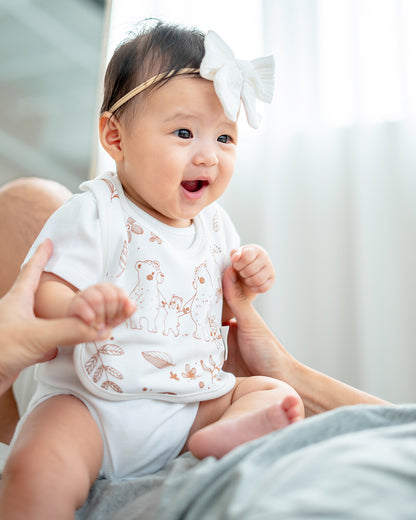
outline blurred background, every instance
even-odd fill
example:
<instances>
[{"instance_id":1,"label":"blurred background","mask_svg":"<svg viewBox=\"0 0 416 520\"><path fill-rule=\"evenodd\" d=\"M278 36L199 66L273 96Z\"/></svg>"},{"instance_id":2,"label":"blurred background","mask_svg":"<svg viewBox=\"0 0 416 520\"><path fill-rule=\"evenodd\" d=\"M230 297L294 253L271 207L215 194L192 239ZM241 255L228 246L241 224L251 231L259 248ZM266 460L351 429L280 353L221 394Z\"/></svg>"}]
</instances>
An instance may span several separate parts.
<instances>
[{"instance_id":1,"label":"blurred background","mask_svg":"<svg viewBox=\"0 0 416 520\"><path fill-rule=\"evenodd\" d=\"M33 175L60 180L72 190L76 190L81 180L88 177L96 124L96 106L104 24L105 0L0 0L0 183L19 177Z\"/></svg>"},{"instance_id":2,"label":"blurred background","mask_svg":"<svg viewBox=\"0 0 416 520\"><path fill-rule=\"evenodd\" d=\"M317 369L394 402L416 402L416 71L416 2L412 0L213 0L204 3L181 0L116 0L105 2L86 0L0 0L0 93L0 183L18 176L37 175L58 180L74 190L86 178L113 166L97 144L96 125L104 66L115 46L141 18L152 17L217 31L232 48L238 58L247 59L274 53L277 67L276 95L271 106L257 106L264 118L259 131L249 129L242 114L236 173L222 201L238 228L243 243L258 242L270 252L278 276L274 288L255 302L268 324L295 357Z\"/></svg>"}]
</instances>

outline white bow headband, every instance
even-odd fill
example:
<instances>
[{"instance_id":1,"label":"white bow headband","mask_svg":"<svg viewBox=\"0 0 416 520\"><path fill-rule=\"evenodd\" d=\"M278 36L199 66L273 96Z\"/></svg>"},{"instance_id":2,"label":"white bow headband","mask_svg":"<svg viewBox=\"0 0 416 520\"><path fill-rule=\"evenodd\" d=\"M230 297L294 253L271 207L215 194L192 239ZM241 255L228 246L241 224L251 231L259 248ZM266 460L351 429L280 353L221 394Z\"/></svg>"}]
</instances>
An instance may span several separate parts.
<instances>
[{"instance_id":1,"label":"white bow headband","mask_svg":"<svg viewBox=\"0 0 416 520\"><path fill-rule=\"evenodd\" d=\"M240 107L240 103L242 100L246 112L248 123L254 128L258 128L260 121L260 117L256 112L256 98L268 103L272 101L274 86L274 56L261 57L251 61L237 60L229 46L213 31L208 31L205 38L205 54L199 69L183 69L175 74L190 74L199 72L201 77L213 81L215 91L224 109L226 115L231 121L236 121ZM151 78L130 91L113 105L109 110L112 114L125 103L151 85L169 77L172 73L161 73Z\"/></svg>"},{"instance_id":2,"label":"white bow headband","mask_svg":"<svg viewBox=\"0 0 416 520\"><path fill-rule=\"evenodd\" d=\"M254 128L258 128L260 121L260 117L256 112L256 98L268 103L272 101L274 86L274 56L263 57L250 61L236 59L232 50L214 31L208 31L205 40L205 55L201 63L200 70L201 77L213 81L216 93L224 109L226 116L233 121L237 120L241 99L246 112L248 123Z\"/></svg>"}]
</instances>

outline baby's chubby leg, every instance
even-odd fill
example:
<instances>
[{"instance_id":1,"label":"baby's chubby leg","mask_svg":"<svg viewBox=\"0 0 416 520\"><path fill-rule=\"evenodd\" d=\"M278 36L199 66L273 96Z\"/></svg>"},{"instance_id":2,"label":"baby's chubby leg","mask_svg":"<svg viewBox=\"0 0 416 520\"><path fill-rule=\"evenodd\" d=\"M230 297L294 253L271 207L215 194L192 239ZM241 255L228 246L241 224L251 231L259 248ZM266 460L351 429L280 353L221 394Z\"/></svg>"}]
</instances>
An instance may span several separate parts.
<instances>
[{"instance_id":1,"label":"baby's chubby leg","mask_svg":"<svg viewBox=\"0 0 416 520\"><path fill-rule=\"evenodd\" d=\"M287 426L304 418L304 409L302 401L294 389L285 383L276 379L260 376L238 378L235 387L229 394L214 400L201 403L188 440L187 446L194 456L201 459L208 456L220 458L236 447L240 445Z\"/></svg>"},{"instance_id":2,"label":"baby's chubby leg","mask_svg":"<svg viewBox=\"0 0 416 520\"><path fill-rule=\"evenodd\" d=\"M98 426L87 408L79 399L69 395L59 395L45 401L36 407L23 424L6 465L0 487L0 517L8 520L29 519L33 520L51 518L62 520L73 519L76 509L80 507L86 499L90 488L97 476L102 463L103 451L102 439Z\"/></svg>"}]
</instances>

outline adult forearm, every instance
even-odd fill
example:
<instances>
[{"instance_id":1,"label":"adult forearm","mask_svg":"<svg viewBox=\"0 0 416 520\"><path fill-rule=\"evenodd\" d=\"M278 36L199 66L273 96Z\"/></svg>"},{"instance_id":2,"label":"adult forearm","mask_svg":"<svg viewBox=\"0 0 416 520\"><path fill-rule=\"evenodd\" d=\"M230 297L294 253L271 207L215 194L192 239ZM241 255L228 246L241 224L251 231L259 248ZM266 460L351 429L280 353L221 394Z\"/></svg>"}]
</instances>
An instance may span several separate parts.
<instances>
[{"instance_id":1,"label":"adult forearm","mask_svg":"<svg viewBox=\"0 0 416 520\"><path fill-rule=\"evenodd\" d=\"M292 359L292 367L289 373L287 373L286 381L294 387L303 400L307 416L318 414L342 406L360 404L387 404L385 401L376 397L328 376L306 366Z\"/></svg>"},{"instance_id":2,"label":"adult forearm","mask_svg":"<svg viewBox=\"0 0 416 520\"><path fill-rule=\"evenodd\" d=\"M223 280L224 294L237 321L231 324L228 335L228 358L226 366L228 370L239 376L262 375L282 380L292 386L298 393L302 399L308 416L328 411L341 406L360 404L386 404L384 401L341 382L306 366L296 360L280 342L268 327L241 290L239 284L233 283L230 271L226 271Z\"/></svg>"}]
</instances>

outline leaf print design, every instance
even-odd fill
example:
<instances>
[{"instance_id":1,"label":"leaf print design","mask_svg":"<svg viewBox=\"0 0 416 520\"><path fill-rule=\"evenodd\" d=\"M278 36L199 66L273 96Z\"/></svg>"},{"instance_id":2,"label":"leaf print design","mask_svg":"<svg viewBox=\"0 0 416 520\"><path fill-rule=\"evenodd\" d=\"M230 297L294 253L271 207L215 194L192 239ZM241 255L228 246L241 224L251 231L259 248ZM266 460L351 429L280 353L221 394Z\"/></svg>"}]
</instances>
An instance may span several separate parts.
<instances>
[{"instance_id":1,"label":"leaf print design","mask_svg":"<svg viewBox=\"0 0 416 520\"><path fill-rule=\"evenodd\" d=\"M179 381L179 378L177 374L172 372L171 370L170 373L170 379L175 379L173 380Z\"/></svg>"},{"instance_id":2,"label":"leaf print design","mask_svg":"<svg viewBox=\"0 0 416 520\"><path fill-rule=\"evenodd\" d=\"M210 364L212 368L206 365L204 361L202 359L200 362L202 367L204 371L210 372L212 381L217 380L221 380L221 377L219 377L219 373L221 369L221 364L216 364L211 354L209 357L209 364Z\"/></svg>"},{"instance_id":3,"label":"leaf print design","mask_svg":"<svg viewBox=\"0 0 416 520\"><path fill-rule=\"evenodd\" d=\"M120 371L115 368L111 366L107 366L105 367L104 367L108 373L109 374L113 377L117 379L124 379L124 377Z\"/></svg>"},{"instance_id":4,"label":"leaf print design","mask_svg":"<svg viewBox=\"0 0 416 520\"><path fill-rule=\"evenodd\" d=\"M94 354L85 364L85 368L87 373L89 374L93 371L96 366L99 359L97 354Z\"/></svg>"},{"instance_id":5,"label":"leaf print design","mask_svg":"<svg viewBox=\"0 0 416 520\"><path fill-rule=\"evenodd\" d=\"M103 354L119 356L124 354L124 350L119 346L115 344L106 344L103 346L99 348L101 349L98 349L98 352Z\"/></svg>"},{"instance_id":6,"label":"leaf print design","mask_svg":"<svg viewBox=\"0 0 416 520\"><path fill-rule=\"evenodd\" d=\"M107 179L102 179L107 185L110 191L111 195L111 201L115 198L119 198L119 196L117 190L117 189L113 183Z\"/></svg>"},{"instance_id":7,"label":"leaf print design","mask_svg":"<svg viewBox=\"0 0 416 520\"><path fill-rule=\"evenodd\" d=\"M118 393L123 393L122 389L115 383L109 380L106 380L101 386L102 388L106 390L109 388Z\"/></svg>"},{"instance_id":8,"label":"leaf print design","mask_svg":"<svg viewBox=\"0 0 416 520\"><path fill-rule=\"evenodd\" d=\"M120 255L119 264L120 268L121 266L121 272L115 277L119 277L125 270L127 265L128 255L128 244L126 240L124 240L123 243L123 247Z\"/></svg>"},{"instance_id":9,"label":"leaf print design","mask_svg":"<svg viewBox=\"0 0 416 520\"><path fill-rule=\"evenodd\" d=\"M161 369L165 368L169 366L175 366L172 357L168 353L157 351L143 351L142 354L143 358L157 368Z\"/></svg>"},{"instance_id":10,"label":"leaf print design","mask_svg":"<svg viewBox=\"0 0 416 520\"><path fill-rule=\"evenodd\" d=\"M104 372L104 366L102 365L100 365L95 372L93 376L93 382L96 383L100 380Z\"/></svg>"},{"instance_id":11,"label":"leaf print design","mask_svg":"<svg viewBox=\"0 0 416 520\"><path fill-rule=\"evenodd\" d=\"M124 378L123 374L117 369L109 365L104 364L102 356L105 355L116 356L120 356L124 354L124 350L118 345L111 343L105 344L99 348L94 342L96 352L85 362L84 367L87 373L95 384L99 383L103 376L106 378L101 385L101 388L106 389L110 389L118 393L122 393L122 389L115 383L109 377L115 378L120 380Z\"/></svg>"},{"instance_id":12,"label":"leaf print design","mask_svg":"<svg viewBox=\"0 0 416 520\"><path fill-rule=\"evenodd\" d=\"M144 233L143 229L140 225L136 224L136 220L131 217L128 217L127 220L126 226L128 238L128 242L130 243L132 237L132 233L138 235L142 234Z\"/></svg>"},{"instance_id":13,"label":"leaf print design","mask_svg":"<svg viewBox=\"0 0 416 520\"><path fill-rule=\"evenodd\" d=\"M211 244L210 249L210 250L212 254L213 255L217 254L221 254L222 252L222 251L221 247L216 244Z\"/></svg>"},{"instance_id":14,"label":"leaf print design","mask_svg":"<svg viewBox=\"0 0 416 520\"><path fill-rule=\"evenodd\" d=\"M215 212L212 223L214 231L217 232L221 231L220 230L220 220L218 212Z\"/></svg>"},{"instance_id":15,"label":"leaf print design","mask_svg":"<svg viewBox=\"0 0 416 520\"><path fill-rule=\"evenodd\" d=\"M156 242L158 244L162 244L162 239L155 234L156 233L151 232L151 236L149 240L151 242Z\"/></svg>"}]
</instances>

